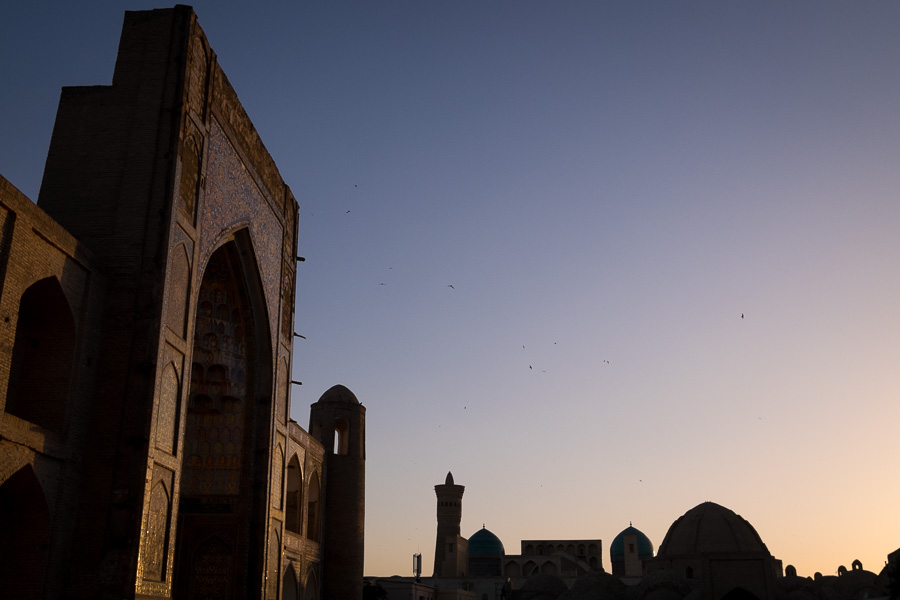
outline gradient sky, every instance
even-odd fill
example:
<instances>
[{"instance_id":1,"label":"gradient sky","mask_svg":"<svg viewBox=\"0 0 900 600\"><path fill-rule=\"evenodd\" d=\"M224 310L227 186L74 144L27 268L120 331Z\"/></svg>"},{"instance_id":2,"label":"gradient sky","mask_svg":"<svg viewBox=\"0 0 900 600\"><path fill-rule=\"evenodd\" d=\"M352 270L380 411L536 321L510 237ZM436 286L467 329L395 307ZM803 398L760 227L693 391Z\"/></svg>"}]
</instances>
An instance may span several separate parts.
<instances>
[{"instance_id":1,"label":"gradient sky","mask_svg":"<svg viewBox=\"0 0 900 600\"><path fill-rule=\"evenodd\" d=\"M898 426L900 414L900 2L652 2L410 1L242 3L205 0L193 4L221 64L301 206L297 330L309 338L295 346L292 416L306 427L309 405L336 382L349 386L367 408L366 575L410 574L411 554L422 552L426 575L431 573L436 529L434 487L450 472L464 486L462 535L487 526L516 554L521 539L602 538L605 548L630 521L659 546L671 522L701 501L716 501L749 519L775 556L805 575L830 574L857 559L876 573L900 543ZM0 173L36 200L61 86L110 84L124 10L160 7L155 2L7 2L0 12Z\"/></svg>"}]
</instances>

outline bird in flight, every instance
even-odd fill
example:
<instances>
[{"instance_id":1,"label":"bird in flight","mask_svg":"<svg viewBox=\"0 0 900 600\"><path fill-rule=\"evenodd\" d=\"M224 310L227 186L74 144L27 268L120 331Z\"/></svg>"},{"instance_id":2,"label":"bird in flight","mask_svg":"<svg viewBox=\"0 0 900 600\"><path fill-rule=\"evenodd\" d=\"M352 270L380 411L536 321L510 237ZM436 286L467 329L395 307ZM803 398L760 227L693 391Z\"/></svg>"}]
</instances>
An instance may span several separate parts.
<instances>
[{"instance_id":1,"label":"bird in flight","mask_svg":"<svg viewBox=\"0 0 900 600\"><path fill-rule=\"evenodd\" d=\"M456 289L455 288L452 284L448 284L447 287L452 289Z\"/></svg>"},{"instance_id":2,"label":"bird in flight","mask_svg":"<svg viewBox=\"0 0 900 600\"><path fill-rule=\"evenodd\" d=\"M744 315L742 312L741 318L744 319Z\"/></svg>"}]
</instances>

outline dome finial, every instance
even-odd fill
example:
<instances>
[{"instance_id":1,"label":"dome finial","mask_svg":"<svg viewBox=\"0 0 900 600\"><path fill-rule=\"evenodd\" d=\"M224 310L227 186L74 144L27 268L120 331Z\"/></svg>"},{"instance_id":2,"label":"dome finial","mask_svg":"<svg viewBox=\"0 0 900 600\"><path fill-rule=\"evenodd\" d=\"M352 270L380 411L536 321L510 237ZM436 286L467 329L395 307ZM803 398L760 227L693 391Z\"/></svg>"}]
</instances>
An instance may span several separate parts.
<instances>
[{"instance_id":1,"label":"dome finial","mask_svg":"<svg viewBox=\"0 0 900 600\"><path fill-rule=\"evenodd\" d=\"M447 485L454 485L454 480L451 472L448 471L447 478L446 476L445 483Z\"/></svg>"}]
</instances>

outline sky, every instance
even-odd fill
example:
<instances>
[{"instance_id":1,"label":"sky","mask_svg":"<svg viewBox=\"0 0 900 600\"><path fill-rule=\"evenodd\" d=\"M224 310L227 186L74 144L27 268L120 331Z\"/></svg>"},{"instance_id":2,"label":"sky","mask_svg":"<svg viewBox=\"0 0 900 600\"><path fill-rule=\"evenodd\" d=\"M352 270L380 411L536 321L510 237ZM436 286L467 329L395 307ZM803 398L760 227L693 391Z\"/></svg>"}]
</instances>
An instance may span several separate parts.
<instances>
[{"instance_id":1,"label":"sky","mask_svg":"<svg viewBox=\"0 0 900 600\"><path fill-rule=\"evenodd\" d=\"M296 331L293 371L292 417L306 427L309 405L334 384L346 384L367 408L366 575L411 575L411 554L421 551L426 576L433 567L436 525L434 490L449 472L464 486L462 536L486 526L516 555L522 539L597 539L607 546L631 522L659 546L673 521L700 502L716 501L750 520L774 556L804 575L833 574L856 559L877 573L900 543L897 428L900 418L900 4L894 2L789 2L313 1L244 3L202 0L193 5L224 71L301 206ZM110 85L124 10L165 7L148 1L37 2L6 3L0 12L0 173L36 200L62 85Z\"/></svg>"}]
</instances>

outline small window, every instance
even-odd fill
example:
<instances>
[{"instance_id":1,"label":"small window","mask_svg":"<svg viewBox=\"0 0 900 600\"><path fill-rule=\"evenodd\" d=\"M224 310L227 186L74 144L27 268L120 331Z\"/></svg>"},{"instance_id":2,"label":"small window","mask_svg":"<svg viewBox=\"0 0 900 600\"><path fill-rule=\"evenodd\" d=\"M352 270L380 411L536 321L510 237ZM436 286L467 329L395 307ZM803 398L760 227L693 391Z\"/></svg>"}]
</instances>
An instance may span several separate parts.
<instances>
[{"instance_id":1,"label":"small window","mask_svg":"<svg viewBox=\"0 0 900 600\"><path fill-rule=\"evenodd\" d=\"M348 455L348 432L349 428L347 422L343 420L339 420L335 423L334 454L341 455Z\"/></svg>"},{"instance_id":2,"label":"small window","mask_svg":"<svg viewBox=\"0 0 900 600\"><path fill-rule=\"evenodd\" d=\"M634 544L629 544L629 553L635 553Z\"/></svg>"}]
</instances>

